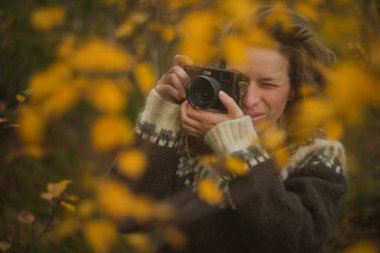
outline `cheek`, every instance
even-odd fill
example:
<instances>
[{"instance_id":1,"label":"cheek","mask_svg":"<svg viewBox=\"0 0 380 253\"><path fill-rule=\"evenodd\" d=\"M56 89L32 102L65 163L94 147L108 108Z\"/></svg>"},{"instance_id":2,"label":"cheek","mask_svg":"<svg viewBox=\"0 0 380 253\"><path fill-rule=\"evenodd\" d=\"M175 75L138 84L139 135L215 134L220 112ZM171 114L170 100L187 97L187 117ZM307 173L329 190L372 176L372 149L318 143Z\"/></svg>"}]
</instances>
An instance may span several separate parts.
<instances>
[{"instance_id":1,"label":"cheek","mask_svg":"<svg viewBox=\"0 0 380 253\"><path fill-rule=\"evenodd\" d=\"M288 99L288 93L273 93L275 94L271 94L271 96L268 96L268 102L269 108L270 106L274 113L278 114L283 112L286 106Z\"/></svg>"}]
</instances>

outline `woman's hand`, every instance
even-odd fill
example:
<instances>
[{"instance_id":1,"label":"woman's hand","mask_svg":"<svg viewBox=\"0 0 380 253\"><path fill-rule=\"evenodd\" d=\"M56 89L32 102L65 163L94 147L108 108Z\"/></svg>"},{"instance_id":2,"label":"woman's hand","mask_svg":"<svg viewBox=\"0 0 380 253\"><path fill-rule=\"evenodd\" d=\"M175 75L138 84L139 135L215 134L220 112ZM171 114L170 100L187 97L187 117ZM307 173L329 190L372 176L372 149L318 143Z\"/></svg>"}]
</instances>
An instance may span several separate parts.
<instances>
[{"instance_id":1,"label":"woman's hand","mask_svg":"<svg viewBox=\"0 0 380 253\"><path fill-rule=\"evenodd\" d=\"M159 79L155 88L155 91L164 99L171 102L178 103L182 102L186 98L186 94L185 90L190 80L189 76L185 71L180 65L185 64L190 65L194 62L188 57L184 55L175 55L173 61L173 66Z\"/></svg>"},{"instance_id":2,"label":"woman's hand","mask_svg":"<svg viewBox=\"0 0 380 253\"><path fill-rule=\"evenodd\" d=\"M210 111L198 109L193 107L187 101L184 101L181 107L181 123L183 128L189 135L197 137L202 137L212 128L216 125L222 122L235 119L240 118L244 116L243 112L233 99L224 92L222 90L219 94L219 98L223 104L227 109L227 113L212 112Z\"/></svg>"}]
</instances>

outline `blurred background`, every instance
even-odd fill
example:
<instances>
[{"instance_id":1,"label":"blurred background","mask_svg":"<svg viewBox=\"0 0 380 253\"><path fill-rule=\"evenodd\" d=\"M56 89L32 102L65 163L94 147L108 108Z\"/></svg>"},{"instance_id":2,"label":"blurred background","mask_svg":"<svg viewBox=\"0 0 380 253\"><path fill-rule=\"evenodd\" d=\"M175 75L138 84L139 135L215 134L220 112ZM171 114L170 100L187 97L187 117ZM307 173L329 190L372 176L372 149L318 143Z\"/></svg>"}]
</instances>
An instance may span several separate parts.
<instances>
[{"instance_id":1,"label":"blurred background","mask_svg":"<svg viewBox=\"0 0 380 253\"><path fill-rule=\"evenodd\" d=\"M134 203L135 209L126 209L131 217L144 220L159 215L163 217L170 214L169 207L135 196L115 183L101 181L114 164L120 148L133 146L133 125L148 93L160 76L168 69L175 53L188 54L198 64L212 64L218 49L211 43L215 38L214 33L229 21L263 4L273 3L280 8L292 7L311 20L321 38L337 55L337 64L333 71L333 88L329 94L335 102L337 124L332 125L334 136L345 144L348 163L349 190L344 199L335 230L323 252L380 252L380 26L380 2L376 0L307 0L303 1L203 0L59 0L26 0L4 1L0 3L0 250L7 252L144 252L150 252L149 238L142 234L118 236L112 220L122 218L119 213L123 211L110 208L103 194L113 192L111 200L131 201L124 204ZM127 156L126 174L136 181L144 169L144 154L132 149ZM167 239L176 245L183 241L182 234L174 229L167 232ZM113 219L105 218L101 213L105 213Z\"/></svg>"}]
</instances>

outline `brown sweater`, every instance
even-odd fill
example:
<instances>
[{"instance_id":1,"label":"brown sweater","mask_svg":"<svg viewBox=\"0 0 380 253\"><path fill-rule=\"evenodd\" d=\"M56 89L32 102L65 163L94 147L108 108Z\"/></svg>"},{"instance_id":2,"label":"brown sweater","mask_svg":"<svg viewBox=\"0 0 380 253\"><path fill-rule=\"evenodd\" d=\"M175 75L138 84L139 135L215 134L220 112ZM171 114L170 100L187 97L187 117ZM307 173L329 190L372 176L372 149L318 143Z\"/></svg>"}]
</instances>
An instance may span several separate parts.
<instances>
[{"instance_id":1,"label":"brown sweater","mask_svg":"<svg viewBox=\"0 0 380 253\"><path fill-rule=\"evenodd\" d=\"M148 98L145 109L140 116L136 128L139 146L147 152L149 159L147 171L137 186L138 191L158 199L171 199L180 207L176 222L183 230L189 239L185 249L177 251L165 245L158 251L163 252L208 252L292 252L318 252L326 241L332 228L339 206L339 202L346 190L345 162L344 151L340 143L319 138L315 138L307 144L299 147L294 151L289 163L283 168L278 168L275 161L261 145L249 117L233 120L219 124L208 132L204 141L210 146L212 151L218 154L236 156L244 160L249 167L248 175L238 177L228 174L221 177L220 170L204 167L195 159L191 159L184 155L181 138L182 132L179 122L179 105L163 101L153 90ZM195 190L199 180L208 177L218 178L217 185L225 192L227 201L224 206L212 206L199 199Z\"/></svg>"}]
</instances>

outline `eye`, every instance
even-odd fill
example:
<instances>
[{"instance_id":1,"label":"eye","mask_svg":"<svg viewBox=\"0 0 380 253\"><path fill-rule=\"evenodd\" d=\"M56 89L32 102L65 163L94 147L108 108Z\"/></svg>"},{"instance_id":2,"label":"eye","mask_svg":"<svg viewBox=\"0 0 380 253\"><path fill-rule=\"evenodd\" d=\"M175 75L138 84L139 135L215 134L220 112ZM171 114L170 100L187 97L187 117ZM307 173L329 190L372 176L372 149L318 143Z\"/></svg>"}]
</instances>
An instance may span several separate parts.
<instances>
[{"instance_id":1,"label":"eye","mask_svg":"<svg viewBox=\"0 0 380 253\"><path fill-rule=\"evenodd\" d=\"M279 86L273 83L267 82L262 82L261 85L263 88L268 88L269 89L276 88Z\"/></svg>"}]
</instances>

